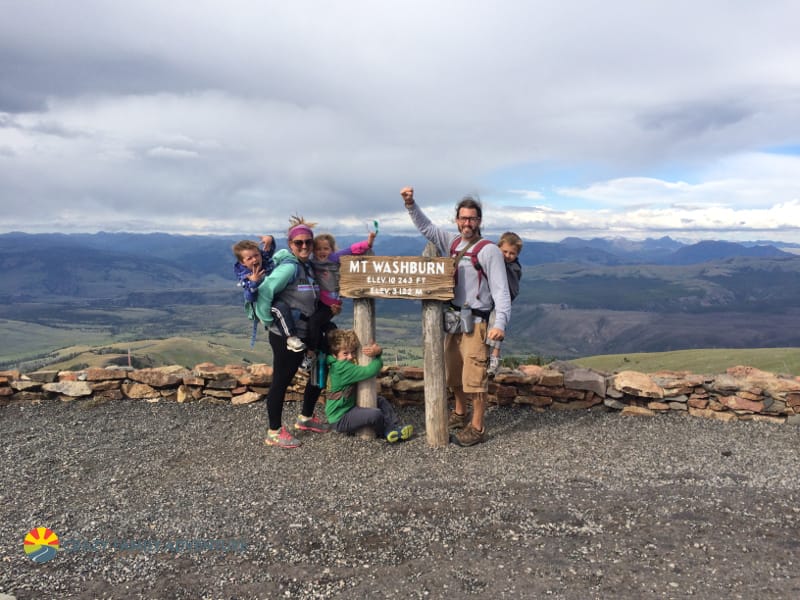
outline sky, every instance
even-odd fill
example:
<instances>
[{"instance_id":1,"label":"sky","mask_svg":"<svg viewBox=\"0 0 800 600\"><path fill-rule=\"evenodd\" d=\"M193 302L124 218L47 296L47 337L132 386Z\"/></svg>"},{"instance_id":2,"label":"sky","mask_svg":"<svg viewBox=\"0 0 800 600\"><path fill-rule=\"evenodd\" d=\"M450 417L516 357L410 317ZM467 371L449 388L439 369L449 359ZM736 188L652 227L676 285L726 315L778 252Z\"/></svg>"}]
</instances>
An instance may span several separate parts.
<instances>
[{"instance_id":1,"label":"sky","mask_svg":"<svg viewBox=\"0 0 800 600\"><path fill-rule=\"evenodd\" d=\"M358 234L377 219L381 233L414 234L399 193L403 186L414 186L417 202L434 222L453 225L455 203L469 193L483 201L485 235L514 229L525 239L556 241L568 236L602 237L800 241L800 3L795 0L610 0L495 0L181 1L0 0L0 232L153 232L255 236L264 233L285 233L290 215L297 214L336 234Z\"/></svg>"}]
</instances>

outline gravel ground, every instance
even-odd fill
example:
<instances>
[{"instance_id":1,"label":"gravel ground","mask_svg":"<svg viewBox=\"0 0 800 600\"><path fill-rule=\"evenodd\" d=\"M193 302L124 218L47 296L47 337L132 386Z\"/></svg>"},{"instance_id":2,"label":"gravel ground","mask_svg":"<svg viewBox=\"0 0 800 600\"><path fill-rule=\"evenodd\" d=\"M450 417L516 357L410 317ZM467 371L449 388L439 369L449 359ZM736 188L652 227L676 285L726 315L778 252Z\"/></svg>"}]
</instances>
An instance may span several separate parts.
<instances>
[{"instance_id":1,"label":"gravel ground","mask_svg":"<svg viewBox=\"0 0 800 600\"><path fill-rule=\"evenodd\" d=\"M263 446L264 404L236 407L202 404L114 402L94 407L50 401L41 404L0 407L0 435L4 454L0 492L0 592L19 598L526 598L548 596L556 598L800 598L800 468L797 427L754 423L722 423L672 414L652 418L624 417L599 410L576 413L537 412L517 407L495 407L487 414L490 440L474 448L429 449L424 436L422 408L404 408L399 411L419 432L410 442L393 445L334 434L305 434L299 450L281 450ZM37 564L23 553L23 537L34 526L48 526L70 545L49 562ZM178 551L168 545L179 540L222 540L245 548ZM103 543L149 542L161 548L102 548ZM293 417L298 407L288 403L285 418Z\"/></svg>"}]
</instances>

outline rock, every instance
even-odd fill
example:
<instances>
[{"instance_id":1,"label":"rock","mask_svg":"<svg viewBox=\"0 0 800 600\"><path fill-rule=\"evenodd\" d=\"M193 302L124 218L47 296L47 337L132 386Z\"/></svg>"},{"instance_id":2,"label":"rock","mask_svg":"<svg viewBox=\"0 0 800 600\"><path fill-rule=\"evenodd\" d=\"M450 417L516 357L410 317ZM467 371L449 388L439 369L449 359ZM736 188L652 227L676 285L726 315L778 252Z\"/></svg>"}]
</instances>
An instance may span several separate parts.
<instances>
[{"instance_id":1,"label":"rock","mask_svg":"<svg viewBox=\"0 0 800 600\"><path fill-rule=\"evenodd\" d=\"M719 420L726 422L736 421L738 418L733 412L721 412L708 409L696 409L689 407L689 415L700 417Z\"/></svg>"},{"instance_id":2,"label":"rock","mask_svg":"<svg viewBox=\"0 0 800 600\"><path fill-rule=\"evenodd\" d=\"M647 404L647 409L654 411L666 411L670 410L669 404L662 402L658 402L654 401Z\"/></svg>"},{"instance_id":3,"label":"rock","mask_svg":"<svg viewBox=\"0 0 800 600\"><path fill-rule=\"evenodd\" d=\"M719 401L725 406L733 410L739 410L753 412L757 413L762 411L764 407L762 402L754 402L737 396L724 396L719 398Z\"/></svg>"},{"instance_id":4,"label":"rock","mask_svg":"<svg viewBox=\"0 0 800 600\"><path fill-rule=\"evenodd\" d=\"M248 370L251 374L255 376L266 376L271 378L273 374L273 370L271 366L267 364L263 363L251 364Z\"/></svg>"},{"instance_id":5,"label":"rock","mask_svg":"<svg viewBox=\"0 0 800 600\"><path fill-rule=\"evenodd\" d=\"M539 375L538 380L539 385L554 387L559 387L563 385L564 380L564 376L560 371L549 369L543 369Z\"/></svg>"},{"instance_id":6,"label":"rock","mask_svg":"<svg viewBox=\"0 0 800 600\"><path fill-rule=\"evenodd\" d=\"M592 394L589 399L581 400L576 400L568 402L553 402L550 409L557 410L567 411L572 410L583 410L588 409L601 403L603 398Z\"/></svg>"},{"instance_id":7,"label":"rock","mask_svg":"<svg viewBox=\"0 0 800 600\"><path fill-rule=\"evenodd\" d=\"M199 400L203 394L202 388L192 386L180 385L176 392L176 402L181 403Z\"/></svg>"},{"instance_id":8,"label":"rock","mask_svg":"<svg viewBox=\"0 0 800 600\"><path fill-rule=\"evenodd\" d=\"M553 398L539 395L520 395L515 398L515 403L523 405L529 405L541 408L547 407L553 404Z\"/></svg>"},{"instance_id":9,"label":"rock","mask_svg":"<svg viewBox=\"0 0 800 600\"><path fill-rule=\"evenodd\" d=\"M80 381L59 381L61 382L47 383L42 385L42 388L46 391L51 392L70 397L80 397L92 395L92 389L88 383Z\"/></svg>"},{"instance_id":10,"label":"rock","mask_svg":"<svg viewBox=\"0 0 800 600\"><path fill-rule=\"evenodd\" d=\"M230 377L223 367L218 366L213 363L206 362L196 365L192 371L192 375L206 379L226 379Z\"/></svg>"},{"instance_id":11,"label":"rock","mask_svg":"<svg viewBox=\"0 0 800 600\"><path fill-rule=\"evenodd\" d=\"M709 402L707 399L700 398L690 397L687 403L689 407L699 409L707 409Z\"/></svg>"},{"instance_id":12,"label":"rock","mask_svg":"<svg viewBox=\"0 0 800 600\"><path fill-rule=\"evenodd\" d=\"M495 375L494 380L496 383L505 384L509 384L530 385L538 382L538 378L535 378L516 370L504 370Z\"/></svg>"},{"instance_id":13,"label":"rock","mask_svg":"<svg viewBox=\"0 0 800 600\"><path fill-rule=\"evenodd\" d=\"M144 383L126 383L121 386L122 393L128 398L137 399L147 399L160 398L161 395L159 391Z\"/></svg>"},{"instance_id":14,"label":"rock","mask_svg":"<svg viewBox=\"0 0 800 600\"><path fill-rule=\"evenodd\" d=\"M224 369L228 374L234 378L238 378L250 372L248 369L241 365L225 365Z\"/></svg>"},{"instance_id":15,"label":"rock","mask_svg":"<svg viewBox=\"0 0 800 600\"><path fill-rule=\"evenodd\" d=\"M628 405L623 408L621 415L640 416L648 416L650 417L655 416L655 412L647 408L633 405Z\"/></svg>"},{"instance_id":16,"label":"rock","mask_svg":"<svg viewBox=\"0 0 800 600\"><path fill-rule=\"evenodd\" d=\"M398 383L393 384L392 389L397 392L405 393L410 392L424 392L424 381L420 380L415 380L405 379L397 382Z\"/></svg>"},{"instance_id":17,"label":"rock","mask_svg":"<svg viewBox=\"0 0 800 600\"><path fill-rule=\"evenodd\" d=\"M15 380L10 383L11 388L16 391L34 391L42 389L42 385L40 382L18 379L20 380Z\"/></svg>"},{"instance_id":18,"label":"rock","mask_svg":"<svg viewBox=\"0 0 800 600\"><path fill-rule=\"evenodd\" d=\"M107 390L116 389L120 389L121 382L117 380L104 380L106 381L91 382L87 381L91 389L96 393L101 392Z\"/></svg>"},{"instance_id":19,"label":"rock","mask_svg":"<svg viewBox=\"0 0 800 600\"><path fill-rule=\"evenodd\" d=\"M617 390L638 397L660 399L664 397L663 389L659 386L647 375L633 371L622 371L611 377L611 386Z\"/></svg>"},{"instance_id":20,"label":"rock","mask_svg":"<svg viewBox=\"0 0 800 600\"><path fill-rule=\"evenodd\" d=\"M217 379L209 381L206 387L209 389L222 390L231 390L235 389L238 385L238 381L236 379L232 379Z\"/></svg>"},{"instance_id":21,"label":"rock","mask_svg":"<svg viewBox=\"0 0 800 600\"><path fill-rule=\"evenodd\" d=\"M705 388L709 391L725 394L730 394L739 390L741 386L740 382L730 375L726 374L722 374L715 377L714 380L705 384Z\"/></svg>"},{"instance_id":22,"label":"rock","mask_svg":"<svg viewBox=\"0 0 800 600\"><path fill-rule=\"evenodd\" d=\"M239 405L248 404L255 402L261 399L260 395L254 392L246 392L232 397L231 404L235 405Z\"/></svg>"},{"instance_id":23,"label":"rock","mask_svg":"<svg viewBox=\"0 0 800 600\"><path fill-rule=\"evenodd\" d=\"M121 380L126 378L131 371L126 369L112 368L89 368L86 372L86 381L93 381Z\"/></svg>"},{"instance_id":24,"label":"rock","mask_svg":"<svg viewBox=\"0 0 800 600\"><path fill-rule=\"evenodd\" d=\"M663 399L665 402L686 403L689 399L687 395L680 395L676 396L672 396L666 397Z\"/></svg>"},{"instance_id":25,"label":"rock","mask_svg":"<svg viewBox=\"0 0 800 600\"><path fill-rule=\"evenodd\" d=\"M626 405L618 400L611 398L606 398L603 402L605 406L615 410L622 410L628 405Z\"/></svg>"},{"instance_id":26,"label":"rock","mask_svg":"<svg viewBox=\"0 0 800 600\"><path fill-rule=\"evenodd\" d=\"M170 370L158 368L152 369L143 369L135 370L128 374L128 379L134 381L148 385L156 388L171 387L176 387L183 382L183 372L179 373Z\"/></svg>"},{"instance_id":27,"label":"rock","mask_svg":"<svg viewBox=\"0 0 800 600\"><path fill-rule=\"evenodd\" d=\"M521 365L516 368L525 375L535 378L538 378L544 370L543 366L535 365Z\"/></svg>"},{"instance_id":28,"label":"rock","mask_svg":"<svg viewBox=\"0 0 800 600\"><path fill-rule=\"evenodd\" d=\"M402 377L406 379L417 380L423 380L424 376L424 370L419 367L407 366L399 368L399 373Z\"/></svg>"},{"instance_id":29,"label":"rock","mask_svg":"<svg viewBox=\"0 0 800 600\"><path fill-rule=\"evenodd\" d=\"M590 369L580 367L575 369L570 370L563 374L563 385L568 388L588 391L592 391L599 396L604 396L606 391L606 376Z\"/></svg>"},{"instance_id":30,"label":"rock","mask_svg":"<svg viewBox=\"0 0 800 600\"><path fill-rule=\"evenodd\" d=\"M31 373L28 375L31 380L40 382L41 383L47 383L56 382L58 375L58 371L48 370L38 371Z\"/></svg>"}]
</instances>

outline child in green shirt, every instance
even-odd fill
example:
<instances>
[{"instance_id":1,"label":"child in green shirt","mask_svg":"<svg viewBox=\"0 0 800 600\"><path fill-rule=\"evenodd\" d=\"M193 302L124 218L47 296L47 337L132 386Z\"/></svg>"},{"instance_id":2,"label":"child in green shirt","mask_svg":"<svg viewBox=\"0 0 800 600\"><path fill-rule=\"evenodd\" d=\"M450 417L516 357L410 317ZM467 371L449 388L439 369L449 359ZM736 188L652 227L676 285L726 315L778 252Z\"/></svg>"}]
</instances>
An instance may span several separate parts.
<instances>
[{"instance_id":1,"label":"child in green shirt","mask_svg":"<svg viewBox=\"0 0 800 600\"><path fill-rule=\"evenodd\" d=\"M327 358L329 370L329 384L325 409L328 421L338 432L351 434L364 427L373 427L377 436L385 438L390 443L407 440L413 435L413 426L409 424L401 426L390 402L382 396L377 396L377 408L356 407L356 383L376 376L382 368L381 347L374 342L362 348L363 353L372 359L367 365L358 365L355 361L355 356L361 344L354 330L337 329L328 333L327 339L330 352Z\"/></svg>"}]
</instances>

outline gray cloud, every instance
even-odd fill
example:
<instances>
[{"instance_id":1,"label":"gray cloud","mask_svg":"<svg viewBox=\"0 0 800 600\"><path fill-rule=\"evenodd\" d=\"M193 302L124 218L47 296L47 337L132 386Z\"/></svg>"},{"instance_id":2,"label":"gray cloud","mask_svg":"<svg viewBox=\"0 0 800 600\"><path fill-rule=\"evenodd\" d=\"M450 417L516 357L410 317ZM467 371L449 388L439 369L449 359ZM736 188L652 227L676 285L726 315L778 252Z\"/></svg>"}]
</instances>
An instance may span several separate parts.
<instances>
[{"instance_id":1,"label":"gray cloud","mask_svg":"<svg viewBox=\"0 0 800 600\"><path fill-rule=\"evenodd\" d=\"M754 202L786 206L800 194L766 167L728 169L728 157L800 141L800 78L791 66L800 58L800 44L791 24L798 22L800 8L793 1L738 5L733 12L727 2L621 2L614 11L571 0L556 4L506 0L493 4L409 1L402 5L349 1L331 4L312 2L139 2L130 4L83 0L72 3L10 1L5 6L13 18L0 21L0 197L8 209L2 229L117 229L240 232L281 229L292 212L301 212L335 230L356 230L375 217L398 231L409 229L397 193L410 183L431 212L445 216L464 193L479 192L488 208L515 220L518 214L538 213L546 230L587 227L580 210L658 207L703 204L702 193L718 202L720 183L747 171L739 192L726 195L734 206L746 211ZM662 180L664 189L685 178L695 184L686 202L648 186L633 192L619 182L639 176ZM543 181L516 172L546 173L547 164L563 165L561 180ZM571 189L573 196L545 191Z\"/></svg>"}]
</instances>

